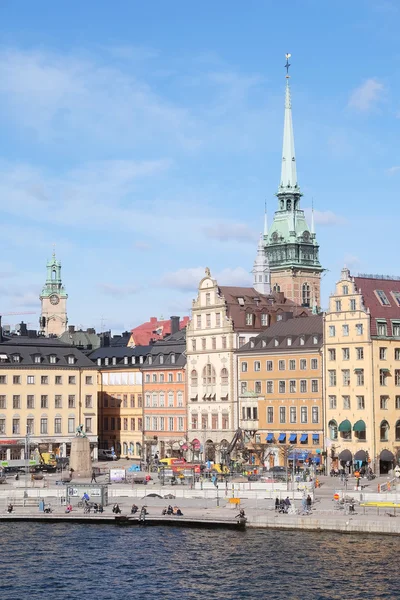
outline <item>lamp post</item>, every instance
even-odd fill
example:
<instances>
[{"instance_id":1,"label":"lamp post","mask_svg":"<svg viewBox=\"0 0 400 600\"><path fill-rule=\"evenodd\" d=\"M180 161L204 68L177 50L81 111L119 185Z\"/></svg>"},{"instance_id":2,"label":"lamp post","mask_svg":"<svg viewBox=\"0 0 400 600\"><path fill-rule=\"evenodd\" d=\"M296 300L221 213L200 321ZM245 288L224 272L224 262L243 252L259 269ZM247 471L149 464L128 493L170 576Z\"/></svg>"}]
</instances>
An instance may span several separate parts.
<instances>
[{"instance_id":1,"label":"lamp post","mask_svg":"<svg viewBox=\"0 0 400 600\"><path fill-rule=\"evenodd\" d=\"M25 486L27 489L28 485L29 463L29 446L30 448L29 430L27 426L27 433L25 439Z\"/></svg>"}]
</instances>

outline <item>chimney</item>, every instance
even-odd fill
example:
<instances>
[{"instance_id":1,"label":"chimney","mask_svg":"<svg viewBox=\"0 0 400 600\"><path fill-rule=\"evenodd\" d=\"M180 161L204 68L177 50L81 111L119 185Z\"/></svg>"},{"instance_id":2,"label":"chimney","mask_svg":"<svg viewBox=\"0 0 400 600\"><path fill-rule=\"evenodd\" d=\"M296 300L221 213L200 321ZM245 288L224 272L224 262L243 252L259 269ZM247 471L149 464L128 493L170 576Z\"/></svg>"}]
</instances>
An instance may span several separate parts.
<instances>
[{"instance_id":1,"label":"chimney","mask_svg":"<svg viewBox=\"0 0 400 600\"><path fill-rule=\"evenodd\" d=\"M95 334L95 329L93 328L87 328L87 334Z\"/></svg>"},{"instance_id":2,"label":"chimney","mask_svg":"<svg viewBox=\"0 0 400 600\"><path fill-rule=\"evenodd\" d=\"M75 332L75 326L73 325L69 325L68 328L68 332L71 334Z\"/></svg>"},{"instance_id":3,"label":"chimney","mask_svg":"<svg viewBox=\"0 0 400 600\"><path fill-rule=\"evenodd\" d=\"M157 317L151 317L150 319L150 323L152 324L156 324L158 321Z\"/></svg>"},{"instance_id":4,"label":"chimney","mask_svg":"<svg viewBox=\"0 0 400 600\"><path fill-rule=\"evenodd\" d=\"M180 328L180 317L178 316L172 316L170 317L171 327L171 334L175 334L175 333L179 332Z\"/></svg>"},{"instance_id":5,"label":"chimney","mask_svg":"<svg viewBox=\"0 0 400 600\"><path fill-rule=\"evenodd\" d=\"M21 320L20 327L20 335L23 336L27 336L28 334L27 325L22 321Z\"/></svg>"}]
</instances>

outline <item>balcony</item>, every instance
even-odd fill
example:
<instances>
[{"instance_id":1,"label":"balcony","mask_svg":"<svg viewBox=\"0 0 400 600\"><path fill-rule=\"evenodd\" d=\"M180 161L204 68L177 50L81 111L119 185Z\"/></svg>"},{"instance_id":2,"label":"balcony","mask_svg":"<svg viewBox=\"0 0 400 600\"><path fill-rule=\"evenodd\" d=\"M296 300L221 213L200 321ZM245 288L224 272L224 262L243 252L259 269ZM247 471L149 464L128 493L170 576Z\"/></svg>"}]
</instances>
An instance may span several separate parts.
<instances>
[{"instance_id":1,"label":"balcony","mask_svg":"<svg viewBox=\"0 0 400 600\"><path fill-rule=\"evenodd\" d=\"M246 397L241 396L240 401L239 425L243 430L247 430L256 431L259 425L258 420L258 397L253 394Z\"/></svg>"}]
</instances>

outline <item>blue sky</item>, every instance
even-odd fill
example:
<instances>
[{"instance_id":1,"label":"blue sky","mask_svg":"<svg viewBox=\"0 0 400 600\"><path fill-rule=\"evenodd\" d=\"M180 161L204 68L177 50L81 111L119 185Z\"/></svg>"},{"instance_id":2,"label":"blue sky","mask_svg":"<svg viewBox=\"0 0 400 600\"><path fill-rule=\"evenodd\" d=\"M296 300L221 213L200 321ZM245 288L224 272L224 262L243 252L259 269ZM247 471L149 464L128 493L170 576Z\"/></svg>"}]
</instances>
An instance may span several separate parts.
<instances>
[{"instance_id":1,"label":"blue sky","mask_svg":"<svg viewBox=\"0 0 400 600\"><path fill-rule=\"evenodd\" d=\"M323 3L319 0L265 1L142 2L123 0L112 4L104 0L35 1L3 0L0 7L0 194L3 250L0 259L0 311L38 311L24 318L36 325L40 310L38 298L53 242L63 266L63 280L69 294L69 323L100 328L101 319L115 331L131 327L152 316L187 314L206 265L222 284L249 284L266 199L271 220L280 173L285 76L285 52L292 52L292 102L299 183L303 192L302 206L307 209L314 202L321 261L327 271L321 288L324 306L344 263L354 272L400 274L394 241L398 235L400 164L400 52L398 48L400 5L394 0Z\"/></svg>"}]
</instances>

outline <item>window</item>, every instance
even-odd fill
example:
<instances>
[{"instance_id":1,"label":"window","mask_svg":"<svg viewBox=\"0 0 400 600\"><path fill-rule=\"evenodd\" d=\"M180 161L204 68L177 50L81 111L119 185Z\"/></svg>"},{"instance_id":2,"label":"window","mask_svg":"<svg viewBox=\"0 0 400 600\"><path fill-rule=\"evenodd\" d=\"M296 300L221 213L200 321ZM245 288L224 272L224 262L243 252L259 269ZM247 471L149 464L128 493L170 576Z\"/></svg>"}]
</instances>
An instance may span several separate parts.
<instances>
[{"instance_id":1,"label":"window","mask_svg":"<svg viewBox=\"0 0 400 600\"><path fill-rule=\"evenodd\" d=\"M12 423L12 433L15 435L19 435L20 433L20 419L18 418L13 418Z\"/></svg>"},{"instance_id":2,"label":"window","mask_svg":"<svg viewBox=\"0 0 400 600\"><path fill-rule=\"evenodd\" d=\"M286 382L281 380L280 382L279 380L279 393L285 393L286 389Z\"/></svg>"},{"instance_id":3,"label":"window","mask_svg":"<svg viewBox=\"0 0 400 600\"><path fill-rule=\"evenodd\" d=\"M57 359L56 355L50 355L49 357L49 361L51 364L55 364L57 363Z\"/></svg>"},{"instance_id":4,"label":"window","mask_svg":"<svg viewBox=\"0 0 400 600\"><path fill-rule=\"evenodd\" d=\"M145 381L146 383L150 383L150 374L146 374L145 377Z\"/></svg>"},{"instance_id":5,"label":"window","mask_svg":"<svg viewBox=\"0 0 400 600\"><path fill-rule=\"evenodd\" d=\"M296 380L290 380L289 385L289 389L290 393L295 393L296 391Z\"/></svg>"},{"instance_id":6,"label":"window","mask_svg":"<svg viewBox=\"0 0 400 600\"><path fill-rule=\"evenodd\" d=\"M397 421L395 425L395 437L396 441L399 441L400 439L400 421Z\"/></svg>"},{"instance_id":7,"label":"window","mask_svg":"<svg viewBox=\"0 0 400 600\"><path fill-rule=\"evenodd\" d=\"M62 408L62 395L55 395L55 408L57 409Z\"/></svg>"},{"instance_id":8,"label":"window","mask_svg":"<svg viewBox=\"0 0 400 600\"><path fill-rule=\"evenodd\" d=\"M75 364L75 357L71 355L69 356L68 357L68 364Z\"/></svg>"},{"instance_id":9,"label":"window","mask_svg":"<svg viewBox=\"0 0 400 600\"><path fill-rule=\"evenodd\" d=\"M62 383L62 376L55 376L55 384L57 385L61 385Z\"/></svg>"},{"instance_id":10,"label":"window","mask_svg":"<svg viewBox=\"0 0 400 600\"><path fill-rule=\"evenodd\" d=\"M93 408L93 399L92 395L86 395L85 398L85 408Z\"/></svg>"},{"instance_id":11,"label":"window","mask_svg":"<svg viewBox=\"0 0 400 600\"><path fill-rule=\"evenodd\" d=\"M348 410L350 410L351 406L350 397L351 396L345 395L343 397L342 395L343 405L343 409Z\"/></svg>"},{"instance_id":12,"label":"window","mask_svg":"<svg viewBox=\"0 0 400 600\"><path fill-rule=\"evenodd\" d=\"M203 385L215 385L216 381L216 373L214 368L209 362L204 368L202 373L203 377ZM246 364L246 371L247 369L247 362Z\"/></svg>"},{"instance_id":13,"label":"window","mask_svg":"<svg viewBox=\"0 0 400 600\"><path fill-rule=\"evenodd\" d=\"M229 376L228 371L225 367L221 371L221 385L228 385L229 380Z\"/></svg>"},{"instance_id":14,"label":"window","mask_svg":"<svg viewBox=\"0 0 400 600\"><path fill-rule=\"evenodd\" d=\"M85 432L88 433L92 433L92 418L90 417L86 417L85 420ZM120 427L119 428L120 430Z\"/></svg>"},{"instance_id":15,"label":"window","mask_svg":"<svg viewBox=\"0 0 400 600\"><path fill-rule=\"evenodd\" d=\"M383 441L388 441L389 433L389 425L387 421L382 421L380 425L380 440Z\"/></svg>"},{"instance_id":16,"label":"window","mask_svg":"<svg viewBox=\"0 0 400 600\"><path fill-rule=\"evenodd\" d=\"M197 387L198 383L198 375L196 370L194 369L192 369L190 377L190 380L191 386Z\"/></svg>"},{"instance_id":17,"label":"window","mask_svg":"<svg viewBox=\"0 0 400 600\"><path fill-rule=\"evenodd\" d=\"M305 344L305 340L304 336L301 336L300 339L300 344L301 346Z\"/></svg>"},{"instance_id":18,"label":"window","mask_svg":"<svg viewBox=\"0 0 400 600\"><path fill-rule=\"evenodd\" d=\"M27 433L28 434L32 435L34 432L34 419L32 418L27 418L27 425L26 429Z\"/></svg>"},{"instance_id":19,"label":"window","mask_svg":"<svg viewBox=\"0 0 400 600\"><path fill-rule=\"evenodd\" d=\"M71 409L75 408L75 395L69 395L68 398L68 408Z\"/></svg>"},{"instance_id":20,"label":"window","mask_svg":"<svg viewBox=\"0 0 400 600\"><path fill-rule=\"evenodd\" d=\"M287 340L287 345L290 346L292 345L292 338L288 337Z\"/></svg>"},{"instance_id":21,"label":"window","mask_svg":"<svg viewBox=\"0 0 400 600\"><path fill-rule=\"evenodd\" d=\"M335 361L336 359L336 349L334 349L330 348L329 350L328 348L328 357L330 361Z\"/></svg>"},{"instance_id":22,"label":"window","mask_svg":"<svg viewBox=\"0 0 400 600\"><path fill-rule=\"evenodd\" d=\"M222 414L222 429L228 429L229 427L229 415L225 414Z\"/></svg>"},{"instance_id":23,"label":"window","mask_svg":"<svg viewBox=\"0 0 400 600\"><path fill-rule=\"evenodd\" d=\"M0 395L0 409L6 409L6 396L4 395Z\"/></svg>"},{"instance_id":24,"label":"window","mask_svg":"<svg viewBox=\"0 0 400 600\"><path fill-rule=\"evenodd\" d=\"M211 294L207 292L205 295L206 302L206 306L210 306L211 304Z\"/></svg>"},{"instance_id":25,"label":"window","mask_svg":"<svg viewBox=\"0 0 400 600\"><path fill-rule=\"evenodd\" d=\"M143 420L142 418L138 418L138 431L142 431L143 429Z\"/></svg>"},{"instance_id":26,"label":"window","mask_svg":"<svg viewBox=\"0 0 400 600\"><path fill-rule=\"evenodd\" d=\"M159 405L161 408L165 407L165 396L164 392L160 392L159 397Z\"/></svg>"},{"instance_id":27,"label":"window","mask_svg":"<svg viewBox=\"0 0 400 600\"><path fill-rule=\"evenodd\" d=\"M313 406L312 409L312 423L317 424L319 421L319 409L317 406Z\"/></svg>"},{"instance_id":28,"label":"window","mask_svg":"<svg viewBox=\"0 0 400 600\"><path fill-rule=\"evenodd\" d=\"M128 430L128 418L124 417L126 418L123 418L123 430L126 431Z\"/></svg>"},{"instance_id":29,"label":"window","mask_svg":"<svg viewBox=\"0 0 400 600\"><path fill-rule=\"evenodd\" d=\"M152 407L157 407L158 403L158 400L157 393L153 393L152 396Z\"/></svg>"},{"instance_id":30,"label":"window","mask_svg":"<svg viewBox=\"0 0 400 600\"><path fill-rule=\"evenodd\" d=\"M172 373L168 373L168 382L173 382L173 375Z\"/></svg>"},{"instance_id":31,"label":"window","mask_svg":"<svg viewBox=\"0 0 400 600\"><path fill-rule=\"evenodd\" d=\"M296 368L296 361L292 359L290 360L289 361L289 370L295 370Z\"/></svg>"},{"instance_id":32,"label":"window","mask_svg":"<svg viewBox=\"0 0 400 600\"><path fill-rule=\"evenodd\" d=\"M395 406L396 410L400 410L400 396L395 396Z\"/></svg>"},{"instance_id":33,"label":"window","mask_svg":"<svg viewBox=\"0 0 400 600\"><path fill-rule=\"evenodd\" d=\"M350 349L348 348L342 348L343 360L349 360L350 358Z\"/></svg>"},{"instance_id":34,"label":"window","mask_svg":"<svg viewBox=\"0 0 400 600\"><path fill-rule=\"evenodd\" d=\"M386 369L380 369L380 385L383 386L387 386L387 381L388 373Z\"/></svg>"},{"instance_id":35,"label":"window","mask_svg":"<svg viewBox=\"0 0 400 600\"><path fill-rule=\"evenodd\" d=\"M400 386L400 369L395 369L395 384L396 386Z\"/></svg>"},{"instance_id":36,"label":"window","mask_svg":"<svg viewBox=\"0 0 400 600\"><path fill-rule=\"evenodd\" d=\"M274 343L275 347L279 346L279 341L276 337L274 340Z\"/></svg>"},{"instance_id":37,"label":"window","mask_svg":"<svg viewBox=\"0 0 400 600\"><path fill-rule=\"evenodd\" d=\"M300 362L300 370L306 370L307 368L307 360L305 359L301 359Z\"/></svg>"},{"instance_id":38,"label":"window","mask_svg":"<svg viewBox=\"0 0 400 600\"><path fill-rule=\"evenodd\" d=\"M354 312L356 309L356 301L355 299L351 299L350 302L350 311Z\"/></svg>"},{"instance_id":39,"label":"window","mask_svg":"<svg viewBox=\"0 0 400 600\"><path fill-rule=\"evenodd\" d=\"M202 346L202 350L206 350L206 339L204 338L201 339Z\"/></svg>"},{"instance_id":40,"label":"window","mask_svg":"<svg viewBox=\"0 0 400 600\"><path fill-rule=\"evenodd\" d=\"M227 340L226 336L222 336L222 349L226 349L227 347Z\"/></svg>"},{"instance_id":41,"label":"window","mask_svg":"<svg viewBox=\"0 0 400 600\"><path fill-rule=\"evenodd\" d=\"M241 380L240 385L241 394L247 394L247 383L246 381L242 381Z\"/></svg>"},{"instance_id":42,"label":"window","mask_svg":"<svg viewBox=\"0 0 400 600\"><path fill-rule=\"evenodd\" d=\"M297 422L297 410L295 406L291 406L290 409L290 423L292 423L292 424Z\"/></svg>"},{"instance_id":43,"label":"window","mask_svg":"<svg viewBox=\"0 0 400 600\"><path fill-rule=\"evenodd\" d=\"M196 320L196 325L198 329L200 329L202 325L201 322L201 315L197 315Z\"/></svg>"},{"instance_id":44,"label":"window","mask_svg":"<svg viewBox=\"0 0 400 600\"><path fill-rule=\"evenodd\" d=\"M315 359L311 359L311 369L315 370L318 369L318 359L313 358Z\"/></svg>"},{"instance_id":45,"label":"window","mask_svg":"<svg viewBox=\"0 0 400 600\"><path fill-rule=\"evenodd\" d=\"M123 394L123 408L127 408L128 406L128 396L127 394Z\"/></svg>"},{"instance_id":46,"label":"window","mask_svg":"<svg viewBox=\"0 0 400 600\"><path fill-rule=\"evenodd\" d=\"M60 417L56 417L54 421L54 433L57 434L61 434L62 432L61 418Z\"/></svg>"},{"instance_id":47,"label":"window","mask_svg":"<svg viewBox=\"0 0 400 600\"><path fill-rule=\"evenodd\" d=\"M254 364L254 371L258 372L261 371L261 365L260 361L255 361Z\"/></svg>"},{"instance_id":48,"label":"window","mask_svg":"<svg viewBox=\"0 0 400 600\"><path fill-rule=\"evenodd\" d=\"M174 430L174 419L173 417L169 417L168 419L169 423L169 430L172 431ZM208 422L208 419L207 420Z\"/></svg>"},{"instance_id":49,"label":"window","mask_svg":"<svg viewBox=\"0 0 400 600\"><path fill-rule=\"evenodd\" d=\"M220 327L221 325L221 315L220 313L216 313L215 315L216 321L216 327Z\"/></svg>"},{"instance_id":50,"label":"window","mask_svg":"<svg viewBox=\"0 0 400 600\"><path fill-rule=\"evenodd\" d=\"M337 400L336 395L329 395L329 408L332 409L336 409L337 407Z\"/></svg>"},{"instance_id":51,"label":"window","mask_svg":"<svg viewBox=\"0 0 400 600\"><path fill-rule=\"evenodd\" d=\"M329 337L334 337L335 335L335 327L336 326L332 325L330 326L329 327Z\"/></svg>"},{"instance_id":52,"label":"window","mask_svg":"<svg viewBox=\"0 0 400 600\"><path fill-rule=\"evenodd\" d=\"M387 325L386 321L378 321L377 324L377 332L378 336L387 336Z\"/></svg>"},{"instance_id":53,"label":"window","mask_svg":"<svg viewBox=\"0 0 400 600\"><path fill-rule=\"evenodd\" d=\"M268 371L272 371L273 369L273 362L269 360L267 361L266 362L266 370Z\"/></svg>"},{"instance_id":54,"label":"window","mask_svg":"<svg viewBox=\"0 0 400 600\"><path fill-rule=\"evenodd\" d=\"M0 384L5 384L7 383L7 379L5 375L0 375Z\"/></svg>"},{"instance_id":55,"label":"window","mask_svg":"<svg viewBox=\"0 0 400 600\"><path fill-rule=\"evenodd\" d=\"M255 381L255 385L254 390L256 394L261 394L262 392L262 386L261 381Z\"/></svg>"},{"instance_id":56,"label":"window","mask_svg":"<svg viewBox=\"0 0 400 600\"><path fill-rule=\"evenodd\" d=\"M348 295L348 285L343 285L342 287L342 291L343 295Z\"/></svg>"},{"instance_id":57,"label":"window","mask_svg":"<svg viewBox=\"0 0 400 600\"><path fill-rule=\"evenodd\" d=\"M251 313L247 313L246 316L246 325L248 326L252 326L253 324L253 314Z\"/></svg>"},{"instance_id":58,"label":"window","mask_svg":"<svg viewBox=\"0 0 400 600\"><path fill-rule=\"evenodd\" d=\"M389 406L389 397L387 396L380 396L380 409L383 410L387 410Z\"/></svg>"},{"instance_id":59,"label":"window","mask_svg":"<svg viewBox=\"0 0 400 600\"><path fill-rule=\"evenodd\" d=\"M379 359L382 360L386 360L387 356L387 348L383 347L380 347L379 350Z\"/></svg>"},{"instance_id":60,"label":"window","mask_svg":"<svg viewBox=\"0 0 400 600\"><path fill-rule=\"evenodd\" d=\"M357 347L356 350L356 356L357 360L363 360L364 356L364 349L361 347Z\"/></svg>"},{"instance_id":61,"label":"window","mask_svg":"<svg viewBox=\"0 0 400 600\"><path fill-rule=\"evenodd\" d=\"M244 336L240 336L239 339L239 348L243 346L244 344L245 346L246 340Z\"/></svg>"},{"instance_id":62,"label":"window","mask_svg":"<svg viewBox=\"0 0 400 600\"><path fill-rule=\"evenodd\" d=\"M215 350L216 348L216 338L214 337L212 337L212 349Z\"/></svg>"},{"instance_id":63,"label":"window","mask_svg":"<svg viewBox=\"0 0 400 600\"><path fill-rule=\"evenodd\" d=\"M283 360L279 360L278 365L278 369L282 371L283 370L285 370L285 361Z\"/></svg>"},{"instance_id":64,"label":"window","mask_svg":"<svg viewBox=\"0 0 400 600\"><path fill-rule=\"evenodd\" d=\"M191 423L192 429L197 429L198 427L198 415L196 414L192 414L192 419Z\"/></svg>"},{"instance_id":65,"label":"window","mask_svg":"<svg viewBox=\"0 0 400 600\"><path fill-rule=\"evenodd\" d=\"M341 310L341 300L336 300L335 302L336 312L340 312Z\"/></svg>"},{"instance_id":66,"label":"window","mask_svg":"<svg viewBox=\"0 0 400 600\"><path fill-rule=\"evenodd\" d=\"M147 408L151 406L151 398L150 394L146 394L145 397L145 405Z\"/></svg>"},{"instance_id":67,"label":"window","mask_svg":"<svg viewBox=\"0 0 400 600\"><path fill-rule=\"evenodd\" d=\"M264 313L262 313L261 316L261 326L268 326L268 314Z\"/></svg>"},{"instance_id":68,"label":"window","mask_svg":"<svg viewBox=\"0 0 400 600\"><path fill-rule=\"evenodd\" d=\"M41 418L40 423L40 433L43 434L48 434L48 422L47 418Z\"/></svg>"},{"instance_id":69,"label":"window","mask_svg":"<svg viewBox=\"0 0 400 600\"><path fill-rule=\"evenodd\" d=\"M330 370L328 371L329 385L332 386L336 386L337 382L336 375L336 370Z\"/></svg>"},{"instance_id":70,"label":"window","mask_svg":"<svg viewBox=\"0 0 400 600\"><path fill-rule=\"evenodd\" d=\"M196 351L196 339L192 339L192 351Z\"/></svg>"},{"instance_id":71,"label":"window","mask_svg":"<svg viewBox=\"0 0 400 600\"><path fill-rule=\"evenodd\" d=\"M350 384L350 371L349 369L346 369L342 370L342 376L343 386L349 386Z\"/></svg>"},{"instance_id":72,"label":"window","mask_svg":"<svg viewBox=\"0 0 400 600\"><path fill-rule=\"evenodd\" d=\"M328 423L329 435L331 440L337 440L338 436L338 430L336 421L333 420Z\"/></svg>"},{"instance_id":73,"label":"window","mask_svg":"<svg viewBox=\"0 0 400 600\"><path fill-rule=\"evenodd\" d=\"M21 383L21 379L20 376L15 376L14 374L13 379L13 384L19 384Z\"/></svg>"},{"instance_id":74,"label":"window","mask_svg":"<svg viewBox=\"0 0 400 600\"><path fill-rule=\"evenodd\" d=\"M35 377L31 375L28 375L27 378L27 384L30 384L31 385L35 383Z\"/></svg>"},{"instance_id":75,"label":"window","mask_svg":"<svg viewBox=\"0 0 400 600\"><path fill-rule=\"evenodd\" d=\"M41 408L43 409L47 409L48 407L48 396L46 395L41 395Z\"/></svg>"},{"instance_id":76,"label":"window","mask_svg":"<svg viewBox=\"0 0 400 600\"><path fill-rule=\"evenodd\" d=\"M130 421L130 429L131 431L135 431L136 427L136 422L135 418L131 418Z\"/></svg>"},{"instance_id":77,"label":"window","mask_svg":"<svg viewBox=\"0 0 400 600\"><path fill-rule=\"evenodd\" d=\"M247 362L242 362L241 365L241 371L243 372L247 372L248 368L248 366Z\"/></svg>"},{"instance_id":78,"label":"window","mask_svg":"<svg viewBox=\"0 0 400 600\"><path fill-rule=\"evenodd\" d=\"M349 325L347 324L343 324L342 327L342 335L344 336L348 336L349 334Z\"/></svg>"},{"instance_id":79,"label":"window","mask_svg":"<svg viewBox=\"0 0 400 600\"><path fill-rule=\"evenodd\" d=\"M356 396L357 404L357 409L360 410L364 410L365 408L365 400L364 396Z\"/></svg>"},{"instance_id":80,"label":"window","mask_svg":"<svg viewBox=\"0 0 400 600\"><path fill-rule=\"evenodd\" d=\"M300 380L300 393L306 393L307 391L307 380Z\"/></svg>"},{"instance_id":81,"label":"window","mask_svg":"<svg viewBox=\"0 0 400 600\"><path fill-rule=\"evenodd\" d=\"M311 391L314 393L317 393L319 391L318 380L312 380L311 383L312 384L311 389L312 387Z\"/></svg>"},{"instance_id":82,"label":"window","mask_svg":"<svg viewBox=\"0 0 400 600\"><path fill-rule=\"evenodd\" d=\"M356 334L358 335L362 335L363 333L363 324L356 324Z\"/></svg>"},{"instance_id":83,"label":"window","mask_svg":"<svg viewBox=\"0 0 400 600\"><path fill-rule=\"evenodd\" d=\"M378 297L380 301L383 306L390 306L390 303L384 291L382 290L376 290L376 294Z\"/></svg>"},{"instance_id":84,"label":"window","mask_svg":"<svg viewBox=\"0 0 400 600\"><path fill-rule=\"evenodd\" d=\"M305 306L310 306L311 294L311 289L309 284L308 283L304 283L302 287L302 305Z\"/></svg>"},{"instance_id":85,"label":"window","mask_svg":"<svg viewBox=\"0 0 400 600\"><path fill-rule=\"evenodd\" d=\"M206 328L211 328L211 314L206 314Z\"/></svg>"},{"instance_id":86,"label":"window","mask_svg":"<svg viewBox=\"0 0 400 600\"><path fill-rule=\"evenodd\" d=\"M364 384L364 369L358 369L356 372L356 385L359 386L363 386Z\"/></svg>"},{"instance_id":87,"label":"window","mask_svg":"<svg viewBox=\"0 0 400 600\"><path fill-rule=\"evenodd\" d=\"M68 379L68 383L71 384L75 384L76 382L76 377L74 376L69 376Z\"/></svg>"},{"instance_id":88,"label":"window","mask_svg":"<svg viewBox=\"0 0 400 600\"><path fill-rule=\"evenodd\" d=\"M92 385L93 383L93 377L91 376L87 376L86 375L85 380L86 385Z\"/></svg>"},{"instance_id":89,"label":"window","mask_svg":"<svg viewBox=\"0 0 400 600\"><path fill-rule=\"evenodd\" d=\"M157 382L157 374L152 374L152 382L155 383Z\"/></svg>"},{"instance_id":90,"label":"window","mask_svg":"<svg viewBox=\"0 0 400 600\"><path fill-rule=\"evenodd\" d=\"M13 395L13 409L20 409L21 407L20 396L18 395Z\"/></svg>"},{"instance_id":91,"label":"window","mask_svg":"<svg viewBox=\"0 0 400 600\"><path fill-rule=\"evenodd\" d=\"M39 355L35 355L34 358L34 363L39 364L41 363L41 356Z\"/></svg>"},{"instance_id":92,"label":"window","mask_svg":"<svg viewBox=\"0 0 400 600\"><path fill-rule=\"evenodd\" d=\"M279 419L281 424L286 423L286 408L285 406L281 406L279 409Z\"/></svg>"},{"instance_id":93,"label":"window","mask_svg":"<svg viewBox=\"0 0 400 600\"><path fill-rule=\"evenodd\" d=\"M212 414L211 417L211 429L215 430L218 429L218 414Z\"/></svg>"},{"instance_id":94,"label":"window","mask_svg":"<svg viewBox=\"0 0 400 600\"><path fill-rule=\"evenodd\" d=\"M170 408L174 406L174 394L173 392L169 392L168 395L168 407L170 407Z\"/></svg>"},{"instance_id":95,"label":"window","mask_svg":"<svg viewBox=\"0 0 400 600\"><path fill-rule=\"evenodd\" d=\"M269 381L271 380L267 381L267 388L266 386L267 393L273 393L273 381Z\"/></svg>"},{"instance_id":96,"label":"window","mask_svg":"<svg viewBox=\"0 0 400 600\"><path fill-rule=\"evenodd\" d=\"M273 416L273 408L274 407L271 406L267 407L267 423L271 424L274 421Z\"/></svg>"},{"instance_id":97,"label":"window","mask_svg":"<svg viewBox=\"0 0 400 600\"><path fill-rule=\"evenodd\" d=\"M306 423L308 422L308 409L306 406L302 406L300 409L301 419L301 423L305 424Z\"/></svg>"}]
</instances>

